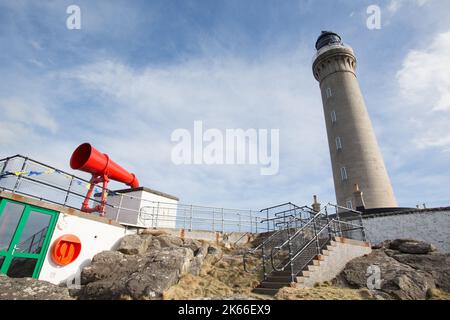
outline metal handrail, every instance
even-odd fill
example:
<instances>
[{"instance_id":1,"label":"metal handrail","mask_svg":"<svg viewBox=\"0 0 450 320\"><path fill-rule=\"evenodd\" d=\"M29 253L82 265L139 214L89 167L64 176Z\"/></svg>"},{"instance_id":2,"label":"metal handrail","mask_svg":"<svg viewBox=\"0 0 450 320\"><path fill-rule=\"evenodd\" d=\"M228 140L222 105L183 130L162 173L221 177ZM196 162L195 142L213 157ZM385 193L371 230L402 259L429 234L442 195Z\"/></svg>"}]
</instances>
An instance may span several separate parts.
<instances>
[{"instance_id":1,"label":"metal handrail","mask_svg":"<svg viewBox=\"0 0 450 320\"><path fill-rule=\"evenodd\" d=\"M275 214L275 217L261 220L260 223L264 223L269 221L284 220L275 225L285 225L285 228L276 231L259 245L245 253L244 253L243 257L244 271L249 272L247 265L247 259L248 255L254 254L261 249L263 268L265 271L265 248L267 244L271 242L274 238L284 232L293 228L294 222L296 226L298 221L300 221L303 227L305 219L294 214L285 215L289 212L307 209L312 211L309 213L315 212L307 206L300 207L289 202L287 203L269 208L270 209L281 207L287 205L292 205L296 208L285 210ZM279 215L284 214L284 217ZM307 220L310 221L311 217Z\"/></svg>"},{"instance_id":2,"label":"metal handrail","mask_svg":"<svg viewBox=\"0 0 450 320\"><path fill-rule=\"evenodd\" d=\"M263 248L264 248L264 246L276 236L285 230L282 229L275 232L270 236L264 240L261 244L254 248L244 253L243 258L244 270L247 272L252 272L248 270L246 266L246 259L247 255L254 254L259 250ZM264 264L264 261L263 262Z\"/></svg>"},{"instance_id":3,"label":"metal handrail","mask_svg":"<svg viewBox=\"0 0 450 320\"><path fill-rule=\"evenodd\" d=\"M19 155L0 159L0 181L4 178L6 183L0 183L0 190L8 191L14 193L19 194L58 205L79 210L77 206L85 196L79 188L90 183L89 181L36 160ZM157 221L175 221L176 224L183 223L174 211L179 214L186 214L185 208L189 207L196 211L194 216L182 216L181 219L197 220L207 230L215 229L215 222L214 215L221 214L220 222L223 232L238 230L256 232L264 232L264 227L259 225L261 217L257 216L258 210L236 209L183 204L179 203L157 202L126 194L112 191L107 189L108 194L120 197L120 205L107 203L106 206L107 210L117 210L117 219L120 214L136 214L141 220L141 211L123 206L123 199L142 201L161 210L166 210L170 213L165 217L159 216ZM32 171L37 170L41 174L49 169L57 174L65 176L68 180L53 182L47 178L28 176ZM98 198L92 197L88 199L96 204L101 202ZM20 185L20 180L30 184L31 189L26 185ZM224 230L225 226L229 230ZM57 197L62 196L61 200Z\"/></svg>"},{"instance_id":4,"label":"metal handrail","mask_svg":"<svg viewBox=\"0 0 450 320\"><path fill-rule=\"evenodd\" d=\"M281 247L274 247L271 252L271 261L273 269L277 271L284 271L285 268L302 253L303 253L305 249L309 247L309 245L310 245L316 241L318 236L321 232L327 228L328 228L332 221L336 220L332 219L321 229L317 232L317 235L316 235L296 253L294 255L290 260L289 258L289 262L284 265L281 269L278 269L278 265L276 268L273 262L273 249L278 249L278 251L281 250Z\"/></svg>"},{"instance_id":5,"label":"metal handrail","mask_svg":"<svg viewBox=\"0 0 450 320\"><path fill-rule=\"evenodd\" d=\"M298 230L296 232L291 238L294 238L300 233L313 222L314 222L317 217L321 216L321 213L318 213L312 218L303 226ZM282 247L289 243L289 239L279 246Z\"/></svg>"},{"instance_id":6,"label":"metal handrail","mask_svg":"<svg viewBox=\"0 0 450 320\"><path fill-rule=\"evenodd\" d=\"M285 203L271 207L265 208L260 210L260 212L261 212L274 209L280 207L287 205L291 205L298 208L301 208L291 202L287 202Z\"/></svg>"},{"instance_id":7,"label":"metal handrail","mask_svg":"<svg viewBox=\"0 0 450 320\"><path fill-rule=\"evenodd\" d=\"M321 250L332 237L332 234L342 233L341 225L347 225L353 227L352 229L346 229L345 232L356 230L362 230L363 240L366 241L365 237L364 226L351 223L337 219L329 219L327 215L324 216L320 211L307 223L294 234L281 244L277 246L272 247L270 254L271 265L274 271L284 271L286 267L291 266L291 276L293 282L295 276L298 272L294 272L294 261L302 254L315 242L317 242L317 254L319 254ZM292 246L293 240L301 234L305 232L306 229L311 227L312 223L314 227L314 236L306 243L294 253L292 251ZM275 256L287 245L289 245L289 256L288 261L284 260L276 265L275 262ZM320 243L319 238L322 232L327 229L329 230L328 235L329 239L322 246ZM327 223L318 230L316 230L316 223L322 217L327 218ZM302 269L312 261L316 255L312 255L303 262L305 264L300 268ZM336 223L340 225L338 231L332 229L331 226ZM326 212L326 207L324 208Z\"/></svg>"}]
</instances>

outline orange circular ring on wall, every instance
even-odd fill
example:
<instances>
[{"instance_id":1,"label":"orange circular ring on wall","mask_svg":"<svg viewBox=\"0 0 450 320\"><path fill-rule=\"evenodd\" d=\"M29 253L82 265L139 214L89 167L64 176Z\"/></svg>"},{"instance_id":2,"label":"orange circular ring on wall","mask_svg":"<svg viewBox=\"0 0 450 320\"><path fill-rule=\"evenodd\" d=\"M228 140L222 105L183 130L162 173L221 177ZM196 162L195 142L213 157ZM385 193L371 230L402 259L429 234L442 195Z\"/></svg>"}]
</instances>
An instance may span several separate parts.
<instances>
[{"instance_id":1,"label":"orange circular ring on wall","mask_svg":"<svg viewBox=\"0 0 450 320\"><path fill-rule=\"evenodd\" d=\"M65 266L71 263L76 260L80 253L81 249L81 243L80 239L76 236L71 234L67 234L62 236L55 240L52 246L51 253L51 257L54 263L61 266Z\"/></svg>"}]
</instances>

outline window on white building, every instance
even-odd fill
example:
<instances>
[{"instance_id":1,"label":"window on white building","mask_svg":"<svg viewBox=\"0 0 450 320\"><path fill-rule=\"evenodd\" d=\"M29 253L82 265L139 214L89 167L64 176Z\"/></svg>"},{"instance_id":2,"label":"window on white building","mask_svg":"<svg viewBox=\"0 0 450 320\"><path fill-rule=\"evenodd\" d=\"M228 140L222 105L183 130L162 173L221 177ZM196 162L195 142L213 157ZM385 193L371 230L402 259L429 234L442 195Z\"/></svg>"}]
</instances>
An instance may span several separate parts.
<instances>
[{"instance_id":1,"label":"window on white building","mask_svg":"<svg viewBox=\"0 0 450 320\"><path fill-rule=\"evenodd\" d=\"M348 179L347 172L345 167L341 167L340 171L341 173L341 177L342 181L344 181Z\"/></svg>"},{"instance_id":2,"label":"window on white building","mask_svg":"<svg viewBox=\"0 0 450 320\"><path fill-rule=\"evenodd\" d=\"M337 151L343 150L342 149L342 144L341 139L340 137L336 137L335 141L336 143L336 147Z\"/></svg>"}]
</instances>

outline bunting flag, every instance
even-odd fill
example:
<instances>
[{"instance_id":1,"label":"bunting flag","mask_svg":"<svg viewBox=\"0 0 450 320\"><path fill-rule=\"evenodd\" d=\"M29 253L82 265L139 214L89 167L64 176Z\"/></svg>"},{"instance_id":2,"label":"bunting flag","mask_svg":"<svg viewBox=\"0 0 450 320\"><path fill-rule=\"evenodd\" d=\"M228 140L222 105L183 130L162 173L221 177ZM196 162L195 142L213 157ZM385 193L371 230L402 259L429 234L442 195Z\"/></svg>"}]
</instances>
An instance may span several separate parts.
<instances>
[{"instance_id":1,"label":"bunting flag","mask_svg":"<svg viewBox=\"0 0 450 320\"><path fill-rule=\"evenodd\" d=\"M5 171L0 178L4 176L10 175L14 175L18 177L21 176L34 177L32 176L50 175L55 173L59 174L63 176L67 179L72 179L73 177L69 175L58 170L50 169L43 171L32 171L34 170L26 171L16 171L12 172L8 171ZM90 183L86 183L82 181L78 180L74 180L75 183L79 186L83 186L87 189L89 189L91 185ZM96 187L94 189L95 194L96 193L101 193L103 189Z\"/></svg>"}]
</instances>

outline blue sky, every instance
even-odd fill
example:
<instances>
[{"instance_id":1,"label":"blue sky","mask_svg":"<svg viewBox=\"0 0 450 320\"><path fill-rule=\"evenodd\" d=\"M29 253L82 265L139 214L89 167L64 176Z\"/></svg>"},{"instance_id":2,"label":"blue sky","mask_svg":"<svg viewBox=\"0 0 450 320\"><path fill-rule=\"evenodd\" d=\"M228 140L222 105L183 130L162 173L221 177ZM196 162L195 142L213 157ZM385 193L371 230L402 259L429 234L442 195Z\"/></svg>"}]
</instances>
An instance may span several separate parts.
<instances>
[{"instance_id":1,"label":"blue sky","mask_svg":"<svg viewBox=\"0 0 450 320\"><path fill-rule=\"evenodd\" d=\"M261 0L229 1L99 1L10 1L0 0L0 113L0 157L20 153L70 171L68 163L72 150L81 143L88 141L138 176L143 185L176 195L185 203L257 209L287 201L310 205L313 194L317 194L322 202L335 201L319 87L310 71L315 41L321 30L335 30L353 47L358 58L358 76L399 204L404 207L426 202L428 206L450 205L450 132L450 18L450 2L443 0L334 1L330 0L265 1ZM171 133L178 128L192 129L194 120L203 120L206 127L224 130L228 128L280 128L280 172L274 176L261 176L257 166L176 166L171 161ZM381 7L382 29L368 30L366 8L373 3ZM81 7L81 30L68 30L66 9L71 3Z\"/></svg>"}]
</instances>

